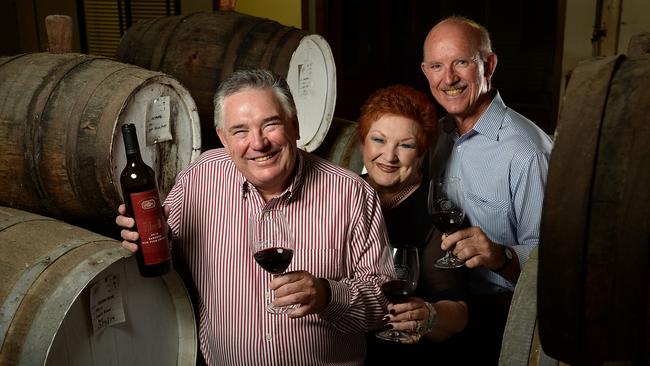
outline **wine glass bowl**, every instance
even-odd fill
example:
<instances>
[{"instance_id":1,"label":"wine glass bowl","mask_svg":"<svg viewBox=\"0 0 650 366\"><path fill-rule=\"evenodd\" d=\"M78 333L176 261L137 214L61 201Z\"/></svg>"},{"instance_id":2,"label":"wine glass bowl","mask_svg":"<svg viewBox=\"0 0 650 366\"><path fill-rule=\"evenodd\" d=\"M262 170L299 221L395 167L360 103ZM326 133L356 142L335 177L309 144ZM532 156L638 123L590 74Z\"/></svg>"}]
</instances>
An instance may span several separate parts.
<instances>
[{"instance_id":1,"label":"wine glass bowl","mask_svg":"<svg viewBox=\"0 0 650 366\"><path fill-rule=\"evenodd\" d=\"M434 226L444 234L449 235L461 228L466 214L462 208L463 196L463 192L460 178L456 177L446 177L435 181L430 181L429 191L427 201L429 213L433 222ZM445 255L436 261L434 266L440 268L456 268L464 265L465 262L456 257L451 249L446 251Z\"/></svg>"},{"instance_id":2,"label":"wine glass bowl","mask_svg":"<svg viewBox=\"0 0 650 366\"><path fill-rule=\"evenodd\" d=\"M420 271L419 266L419 257L417 248L413 246L405 246L401 247L392 247L391 252L394 269L394 275L381 285L382 292L391 303L398 303L402 302L412 295L417 286ZM390 341L401 342L414 338L412 333L390 329L379 332L375 334L378 338Z\"/></svg>"},{"instance_id":3,"label":"wine glass bowl","mask_svg":"<svg viewBox=\"0 0 650 366\"><path fill-rule=\"evenodd\" d=\"M412 282L405 280L396 279L392 279L385 282L381 285L382 292L388 300L392 303L399 303L403 301L413 293L415 287Z\"/></svg>"},{"instance_id":4,"label":"wine glass bowl","mask_svg":"<svg viewBox=\"0 0 650 366\"><path fill-rule=\"evenodd\" d=\"M278 247L273 244L265 248L261 243L258 247L258 251L253 254L255 261L264 269L268 272L274 275L281 275L290 264L293 256L293 250L285 247Z\"/></svg>"},{"instance_id":5,"label":"wine glass bowl","mask_svg":"<svg viewBox=\"0 0 650 366\"><path fill-rule=\"evenodd\" d=\"M282 211L278 210L266 210L258 213L254 214L249 218L248 237L254 259L260 267L274 276L282 275L291 263L293 257L294 243L293 237L286 218ZM273 299L272 290L266 297L266 311L277 314L286 313L292 306L277 307L272 303Z\"/></svg>"}]
</instances>

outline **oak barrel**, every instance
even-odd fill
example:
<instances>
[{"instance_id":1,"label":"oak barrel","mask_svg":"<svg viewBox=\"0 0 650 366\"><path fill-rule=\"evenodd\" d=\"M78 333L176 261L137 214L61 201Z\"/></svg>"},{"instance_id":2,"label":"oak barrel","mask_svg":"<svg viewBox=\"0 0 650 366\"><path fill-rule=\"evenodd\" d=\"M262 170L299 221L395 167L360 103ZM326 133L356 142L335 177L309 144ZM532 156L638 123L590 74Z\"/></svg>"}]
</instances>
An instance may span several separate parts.
<instances>
[{"instance_id":1,"label":"oak barrel","mask_svg":"<svg viewBox=\"0 0 650 366\"><path fill-rule=\"evenodd\" d=\"M197 337L195 320L191 301L179 276L173 271L161 277L145 278L139 275L135 258L115 240L57 220L11 208L0 207L0 323L0 365L195 365L197 356ZM108 325L103 328L94 328L92 313L97 324L112 317L119 320L121 311L123 321Z\"/></svg>"},{"instance_id":2,"label":"oak barrel","mask_svg":"<svg viewBox=\"0 0 650 366\"><path fill-rule=\"evenodd\" d=\"M650 154L650 54L624 55L586 60L576 67L567 86L557 126L555 145L551 157L542 218L539 263L538 313L540 338L545 350L550 356L571 364L650 364L650 219L650 170L647 165Z\"/></svg>"},{"instance_id":3,"label":"oak barrel","mask_svg":"<svg viewBox=\"0 0 650 366\"><path fill-rule=\"evenodd\" d=\"M231 11L216 11L150 19L137 23L128 29L122 38L116 56L118 60L169 74L181 81L189 90L197 104L201 122L204 150L220 145L214 127L213 96L219 83L235 71L241 69L264 68L286 77L296 103L300 125L299 147L307 151L314 151L324 139L331 122L336 100L336 74L333 56L326 40L320 36L267 19Z\"/></svg>"},{"instance_id":4,"label":"oak barrel","mask_svg":"<svg viewBox=\"0 0 650 366\"><path fill-rule=\"evenodd\" d=\"M321 145L313 153L326 159L335 164L348 169L358 174L362 173L364 165L363 164L362 148L358 136L356 122L336 117L334 117L326 137Z\"/></svg>"},{"instance_id":5,"label":"oak barrel","mask_svg":"<svg viewBox=\"0 0 650 366\"><path fill-rule=\"evenodd\" d=\"M0 204L66 220L78 225L99 227L108 224L113 228L116 208L121 201L119 175L126 162L120 127L124 123L134 123L137 127L143 159L156 171L162 197L169 192L179 171L196 158L200 152L200 126L195 104L189 93L178 81L167 75L100 57L77 54L59 54L37 53L0 58L0 184L3 188L0 194Z\"/></svg>"},{"instance_id":6,"label":"oak barrel","mask_svg":"<svg viewBox=\"0 0 650 366\"><path fill-rule=\"evenodd\" d=\"M537 290L538 268L538 248L534 248L530 255L516 285L509 311L503 337L499 361L499 366L558 366L559 362L545 354L540 343L537 316Z\"/></svg>"}]
</instances>

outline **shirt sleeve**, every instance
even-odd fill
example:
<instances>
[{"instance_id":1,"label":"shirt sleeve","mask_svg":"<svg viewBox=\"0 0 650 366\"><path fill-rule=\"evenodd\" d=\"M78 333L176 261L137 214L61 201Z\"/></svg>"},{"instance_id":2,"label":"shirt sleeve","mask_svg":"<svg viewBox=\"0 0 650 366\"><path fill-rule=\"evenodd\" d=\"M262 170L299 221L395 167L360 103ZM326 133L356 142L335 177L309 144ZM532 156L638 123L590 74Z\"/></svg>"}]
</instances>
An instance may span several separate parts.
<instances>
[{"instance_id":1,"label":"shirt sleeve","mask_svg":"<svg viewBox=\"0 0 650 366\"><path fill-rule=\"evenodd\" d=\"M392 265L386 231L383 221L379 199L374 191L368 186L363 186L357 193L358 197L352 200L349 242L349 254L352 267L352 275L338 281L328 279L331 290L331 303L318 315L323 319L332 323L340 332L353 333L365 332L376 328L386 313L387 301L381 292L380 285L392 274Z\"/></svg>"},{"instance_id":2,"label":"shirt sleeve","mask_svg":"<svg viewBox=\"0 0 650 366\"><path fill-rule=\"evenodd\" d=\"M172 231L173 238L178 238L179 233L180 229L181 215L181 210L182 204L184 197L184 179L179 174L179 177L164 201L164 205L169 206L170 208L170 213L167 221Z\"/></svg>"},{"instance_id":3,"label":"shirt sleeve","mask_svg":"<svg viewBox=\"0 0 650 366\"><path fill-rule=\"evenodd\" d=\"M543 206L544 191L549 163L549 154L538 153L531 156L522 168L517 176L518 179L513 190L513 202L516 219L518 245L514 245L512 248L516 253L519 259L522 269L532 250L539 245L541 218Z\"/></svg>"}]
</instances>

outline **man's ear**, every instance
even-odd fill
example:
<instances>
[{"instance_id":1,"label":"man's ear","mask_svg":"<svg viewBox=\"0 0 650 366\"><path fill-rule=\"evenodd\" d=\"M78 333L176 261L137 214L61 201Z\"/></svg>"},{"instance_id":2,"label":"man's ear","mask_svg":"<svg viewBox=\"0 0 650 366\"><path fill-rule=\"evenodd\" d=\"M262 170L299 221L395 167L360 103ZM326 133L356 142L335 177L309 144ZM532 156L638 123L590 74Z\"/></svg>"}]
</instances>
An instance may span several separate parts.
<instances>
[{"instance_id":1,"label":"man's ear","mask_svg":"<svg viewBox=\"0 0 650 366\"><path fill-rule=\"evenodd\" d=\"M216 128L216 131L221 143L228 152L229 154L230 152L230 151L225 134L226 132L221 128Z\"/></svg>"},{"instance_id":2,"label":"man's ear","mask_svg":"<svg viewBox=\"0 0 650 366\"><path fill-rule=\"evenodd\" d=\"M491 84L491 79L493 75L497 65L498 61L497 55L494 53L490 53L487 57L487 59L485 63L485 71L484 69L485 76L488 82L488 84Z\"/></svg>"}]
</instances>

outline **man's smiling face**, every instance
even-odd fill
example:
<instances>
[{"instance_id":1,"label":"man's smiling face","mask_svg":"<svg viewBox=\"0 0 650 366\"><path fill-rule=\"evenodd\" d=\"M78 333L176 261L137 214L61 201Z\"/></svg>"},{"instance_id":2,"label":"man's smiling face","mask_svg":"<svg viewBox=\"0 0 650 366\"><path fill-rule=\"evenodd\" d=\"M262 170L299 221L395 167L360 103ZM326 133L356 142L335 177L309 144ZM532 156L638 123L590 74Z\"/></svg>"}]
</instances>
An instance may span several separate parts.
<instances>
[{"instance_id":1,"label":"man's smiling face","mask_svg":"<svg viewBox=\"0 0 650 366\"><path fill-rule=\"evenodd\" d=\"M245 89L227 97L224 102L224 127L217 130L222 143L229 153L235 165L250 183L254 185L263 196L272 196L280 193L289 185L295 165L297 153L298 125L296 121L289 121L283 112L279 102L271 89Z\"/></svg>"}]
</instances>

